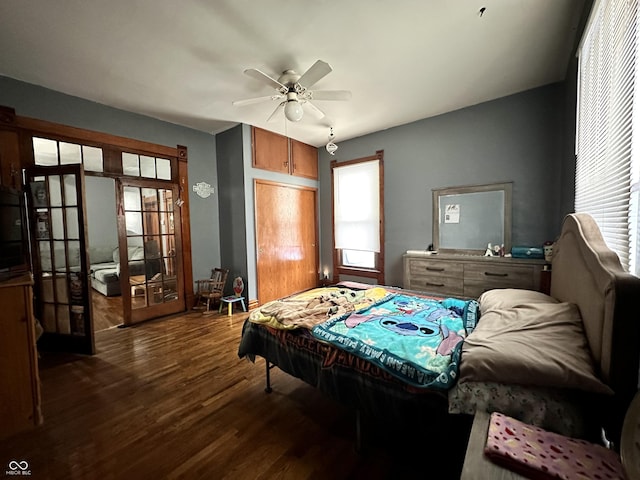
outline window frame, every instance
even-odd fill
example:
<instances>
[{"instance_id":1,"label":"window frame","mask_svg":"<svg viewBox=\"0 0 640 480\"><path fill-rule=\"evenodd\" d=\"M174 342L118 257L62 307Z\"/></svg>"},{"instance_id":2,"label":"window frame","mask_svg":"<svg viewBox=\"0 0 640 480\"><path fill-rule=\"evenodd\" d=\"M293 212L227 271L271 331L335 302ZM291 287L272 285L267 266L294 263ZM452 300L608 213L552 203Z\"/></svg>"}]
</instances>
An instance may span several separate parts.
<instances>
[{"instance_id":1,"label":"window frame","mask_svg":"<svg viewBox=\"0 0 640 480\"><path fill-rule=\"evenodd\" d=\"M334 274L334 283L340 275L348 275L375 279L378 284L384 284L385 273L384 264L384 154L384 150L378 150L375 155L347 161L338 162L337 160L333 160L330 165L331 169L331 203L332 225L332 243ZM374 252L375 260L375 267L371 268L357 267L344 265L343 258L343 249L336 248L335 235L335 202L334 169L341 167L374 161L378 160L379 170L379 230L380 252Z\"/></svg>"}]
</instances>

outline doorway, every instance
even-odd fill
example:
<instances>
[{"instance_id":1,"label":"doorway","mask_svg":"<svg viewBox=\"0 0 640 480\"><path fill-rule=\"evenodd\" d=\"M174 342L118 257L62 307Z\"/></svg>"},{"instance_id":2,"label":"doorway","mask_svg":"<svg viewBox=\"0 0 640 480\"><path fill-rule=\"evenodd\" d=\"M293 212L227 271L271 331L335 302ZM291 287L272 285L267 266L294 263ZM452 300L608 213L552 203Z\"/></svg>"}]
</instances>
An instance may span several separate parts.
<instances>
[{"instance_id":1,"label":"doorway","mask_svg":"<svg viewBox=\"0 0 640 480\"><path fill-rule=\"evenodd\" d=\"M36 316L46 330L37 344L48 349L95 354L93 332L114 326L126 325L185 311L186 299L193 297L189 223L189 202L180 185L187 185L187 148L182 146L174 148L28 119L21 119L20 140L20 163L25 169L24 188L29 194L29 221ZM140 227L135 230L129 228L133 223Z\"/></svg>"},{"instance_id":2,"label":"doorway","mask_svg":"<svg viewBox=\"0 0 640 480\"><path fill-rule=\"evenodd\" d=\"M92 312L93 310L94 331L97 332L122 325L124 321L122 296L119 276L118 239L115 178L92 176L86 175L85 178L86 194L87 230L89 245L89 252Z\"/></svg>"}]
</instances>

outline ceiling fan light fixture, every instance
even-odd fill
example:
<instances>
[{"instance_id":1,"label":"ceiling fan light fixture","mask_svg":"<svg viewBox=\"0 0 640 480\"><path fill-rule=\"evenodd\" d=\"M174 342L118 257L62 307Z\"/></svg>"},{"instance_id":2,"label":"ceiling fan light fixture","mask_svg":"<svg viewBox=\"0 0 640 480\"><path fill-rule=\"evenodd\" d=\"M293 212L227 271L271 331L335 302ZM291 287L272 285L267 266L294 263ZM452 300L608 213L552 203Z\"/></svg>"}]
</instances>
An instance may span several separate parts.
<instances>
[{"instance_id":1,"label":"ceiling fan light fixture","mask_svg":"<svg viewBox=\"0 0 640 480\"><path fill-rule=\"evenodd\" d=\"M294 70L290 69L285 70L277 79L259 70L252 68L244 69L244 74L275 89L276 93L272 95L233 101L236 106L249 105L271 100L279 100L278 106L268 118L268 122L272 121L280 112L284 111L285 119L294 122L300 121L304 115L302 104L306 103L305 109L310 109L311 113L320 119L325 117L325 113L310 101L315 99L325 101L342 101L351 99L351 92L346 90L310 90L310 88L332 71L331 65L319 59L301 75Z\"/></svg>"},{"instance_id":2,"label":"ceiling fan light fixture","mask_svg":"<svg viewBox=\"0 0 640 480\"><path fill-rule=\"evenodd\" d=\"M297 122L301 120L303 116L303 110L302 106L298 100L296 92L289 92L287 95L287 100L284 108L284 112L285 116L288 120L293 122Z\"/></svg>"},{"instance_id":3,"label":"ceiling fan light fixture","mask_svg":"<svg viewBox=\"0 0 640 480\"><path fill-rule=\"evenodd\" d=\"M288 100L284 108L284 112L287 119L293 122L297 122L301 120L303 116L303 110L301 104L296 100Z\"/></svg>"}]
</instances>

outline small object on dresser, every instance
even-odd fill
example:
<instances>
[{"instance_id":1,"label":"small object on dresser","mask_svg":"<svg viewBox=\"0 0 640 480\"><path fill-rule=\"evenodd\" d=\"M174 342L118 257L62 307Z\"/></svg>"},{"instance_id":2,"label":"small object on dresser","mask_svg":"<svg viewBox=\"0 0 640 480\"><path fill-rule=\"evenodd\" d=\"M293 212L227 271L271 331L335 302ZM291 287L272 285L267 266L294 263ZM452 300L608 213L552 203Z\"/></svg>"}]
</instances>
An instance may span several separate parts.
<instances>
[{"instance_id":1,"label":"small object on dresser","mask_svg":"<svg viewBox=\"0 0 640 480\"><path fill-rule=\"evenodd\" d=\"M485 252L484 256L494 256L493 248L491 243L488 243L487 248Z\"/></svg>"},{"instance_id":2,"label":"small object on dresser","mask_svg":"<svg viewBox=\"0 0 640 480\"><path fill-rule=\"evenodd\" d=\"M552 261L553 251L553 242L551 241L548 241L544 242L543 247L544 257L545 261L550 262Z\"/></svg>"},{"instance_id":3,"label":"small object on dresser","mask_svg":"<svg viewBox=\"0 0 640 480\"><path fill-rule=\"evenodd\" d=\"M511 248L511 253L514 258L521 258L540 259L544 258L543 250L541 247L525 246L515 246Z\"/></svg>"}]
</instances>

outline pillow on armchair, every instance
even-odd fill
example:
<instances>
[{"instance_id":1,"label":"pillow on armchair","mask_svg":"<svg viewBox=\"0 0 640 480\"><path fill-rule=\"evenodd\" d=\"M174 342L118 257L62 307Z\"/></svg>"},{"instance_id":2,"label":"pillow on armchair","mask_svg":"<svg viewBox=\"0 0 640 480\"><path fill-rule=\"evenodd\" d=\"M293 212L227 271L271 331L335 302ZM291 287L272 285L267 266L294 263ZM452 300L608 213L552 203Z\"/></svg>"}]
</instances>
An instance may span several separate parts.
<instances>
[{"instance_id":1,"label":"pillow on armchair","mask_svg":"<svg viewBox=\"0 0 640 480\"><path fill-rule=\"evenodd\" d=\"M144 260L144 248L141 246L129 246L128 249L128 261L137 260ZM115 263L119 263L120 259L119 251L119 247L116 247L113 251L113 260Z\"/></svg>"},{"instance_id":2,"label":"pillow on armchair","mask_svg":"<svg viewBox=\"0 0 640 480\"><path fill-rule=\"evenodd\" d=\"M130 246L128 249L129 271L129 275L139 275L144 274L144 248L141 246ZM119 277L121 272L120 264L119 247L116 247L113 251L113 260L116 264L116 273Z\"/></svg>"},{"instance_id":3,"label":"pillow on armchair","mask_svg":"<svg viewBox=\"0 0 640 480\"><path fill-rule=\"evenodd\" d=\"M113 247L101 246L94 247L89 247L89 255L91 264L110 263L113 261Z\"/></svg>"}]
</instances>

